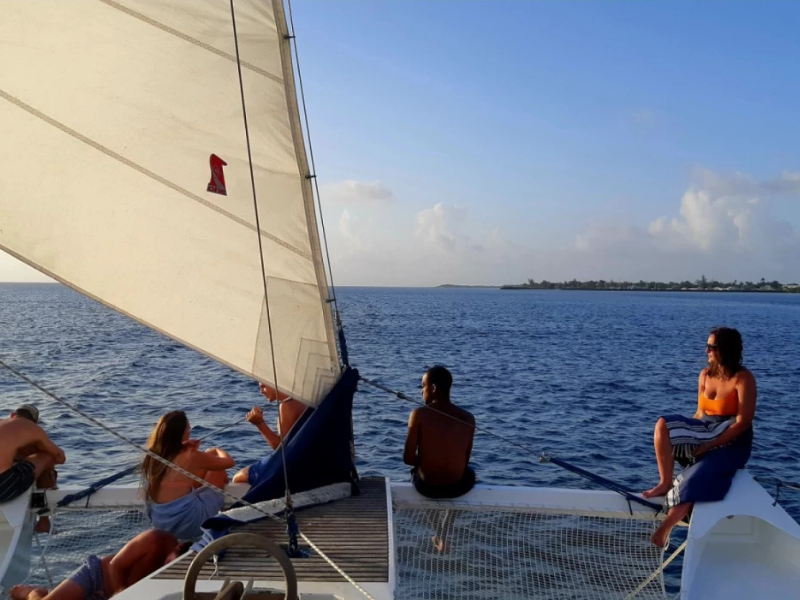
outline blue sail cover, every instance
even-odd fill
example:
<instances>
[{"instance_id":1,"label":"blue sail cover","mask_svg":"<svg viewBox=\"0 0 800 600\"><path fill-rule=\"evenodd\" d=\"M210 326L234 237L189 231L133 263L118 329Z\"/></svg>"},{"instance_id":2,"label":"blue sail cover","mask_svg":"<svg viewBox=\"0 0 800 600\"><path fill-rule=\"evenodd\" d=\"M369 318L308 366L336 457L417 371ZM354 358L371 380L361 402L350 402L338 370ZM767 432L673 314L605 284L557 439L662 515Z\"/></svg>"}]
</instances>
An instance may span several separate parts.
<instances>
[{"instance_id":1,"label":"blue sail cover","mask_svg":"<svg viewBox=\"0 0 800 600\"><path fill-rule=\"evenodd\" d=\"M352 437L351 420L353 400L358 380L358 372L348 367L333 388L316 409L308 408L292 428L284 441L289 488L293 494L336 483L349 482L355 484L357 477L351 450ZM285 497L285 484L283 463L280 449L264 459L265 464L259 468L259 480L252 483L250 490L243 496L243 500L253 503ZM239 522L221 514L204 522L204 529L221 530Z\"/></svg>"}]
</instances>

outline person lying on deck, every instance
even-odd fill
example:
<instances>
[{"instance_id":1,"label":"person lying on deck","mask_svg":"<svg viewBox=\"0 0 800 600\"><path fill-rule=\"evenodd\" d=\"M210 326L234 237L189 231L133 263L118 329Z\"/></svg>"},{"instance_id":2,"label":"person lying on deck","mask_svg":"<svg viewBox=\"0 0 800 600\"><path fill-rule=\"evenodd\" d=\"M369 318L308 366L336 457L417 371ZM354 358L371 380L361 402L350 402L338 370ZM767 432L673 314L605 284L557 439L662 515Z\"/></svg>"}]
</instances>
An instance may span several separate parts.
<instances>
[{"instance_id":1,"label":"person lying on deck","mask_svg":"<svg viewBox=\"0 0 800 600\"><path fill-rule=\"evenodd\" d=\"M220 512L225 499L217 490L204 486L148 455L144 459L142 465L142 484L145 491L148 513L155 527L165 530L181 539L190 539L200 535L202 522ZM147 449L218 488L223 488L229 482L226 470L236 465L233 459L225 450L213 448L201 453L198 441L189 439L191 429L188 419L183 411L173 411L160 418L147 443Z\"/></svg>"},{"instance_id":2,"label":"person lying on deck","mask_svg":"<svg viewBox=\"0 0 800 600\"><path fill-rule=\"evenodd\" d=\"M46 433L39 425L39 411L34 405L22 405L6 419L0 420L0 504L12 501L22 495L35 483L41 488L53 488L56 483L56 473L53 465L64 464L66 459L64 451L52 442ZM50 522L48 517L44 516L39 518L35 527L37 532L50 532Z\"/></svg>"},{"instance_id":3,"label":"person lying on deck","mask_svg":"<svg viewBox=\"0 0 800 600\"><path fill-rule=\"evenodd\" d=\"M756 406L756 381L751 372L742 366L742 337L736 329L724 327L711 330L706 346L709 366L701 371L698 383L698 407L692 419L678 414L659 417L655 426L654 443L660 479L659 484L642 494L646 498L666 495L666 504L669 508L668 515L651 537L651 542L660 547L666 546L672 527L688 515L695 502L710 502L723 500L730 488L736 471L745 467L751 453L753 437L752 424ZM674 461L685 467L681 475L673 481Z\"/></svg>"},{"instance_id":4,"label":"person lying on deck","mask_svg":"<svg viewBox=\"0 0 800 600\"><path fill-rule=\"evenodd\" d=\"M277 433L273 431L265 421L260 407L255 405L247 415L248 422L255 425L266 441L273 450L277 449L281 441L281 434L287 435L296 422L308 407L301 402L291 398L269 386L262 383L259 391L271 402L279 402L278 412ZM248 483L252 485L258 481L260 473L259 466L267 463L264 459L239 471L233 478L233 483Z\"/></svg>"},{"instance_id":5,"label":"person lying on deck","mask_svg":"<svg viewBox=\"0 0 800 600\"><path fill-rule=\"evenodd\" d=\"M170 563L188 551L191 541L180 544L174 536L164 531L154 529L143 532L131 540L116 554L100 558L93 555L88 556L85 564L74 572L51 592L45 588L29 585L18 585L11 588L10 593L11 600L101 600L110 598L138 582L162 567Z\"/></svg>"}]
</instances>

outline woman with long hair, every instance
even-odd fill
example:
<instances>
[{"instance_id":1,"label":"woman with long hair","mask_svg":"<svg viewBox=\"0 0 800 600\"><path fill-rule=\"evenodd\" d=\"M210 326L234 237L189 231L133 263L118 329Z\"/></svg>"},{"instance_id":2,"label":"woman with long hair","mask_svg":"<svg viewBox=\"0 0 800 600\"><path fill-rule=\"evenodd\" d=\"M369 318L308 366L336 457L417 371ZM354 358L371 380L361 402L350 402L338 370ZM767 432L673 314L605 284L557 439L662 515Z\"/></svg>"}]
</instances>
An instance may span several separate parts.
<instances>
[{"instance_id":1,"label":"woman with long hair","mask_svg":"<svg viewBox=\"0 0 800 600\"><path fill-rule=\"evenodd\" d=\"M666 505L670 508L667 517L651 537L653 544L663 547L668 540L671 529L688 514L695 501L709 502L722 500L729 490L736 470L744 468L751 454L753 435L752 425L756 404L757 391L755 377L742 364L742 337L736 329L721 327L711 330L706 345L708 366L701 371L698 382L698 407L692 418L679 415L666 415L659 418L655 426L654 443L660 479L659 484L642 494L646 498L666 495ZM673 481L674 461L685 467L680 476Z\"/></svg>"},{"instance_id":2,"label":"woman with long hair","mask_svg":"<svg viewBox=\"0 0 800 600\"><path fill-rule=\"evenodd\" d=\"M193 538L201 534L200 526L208 518L217 514L223 505L224 499L220 493L195 481L148 455L144 459L142 465L142 482L148 507L148 513L155 527L167 531L181 539ZM190 427L188 419L183 411L172 411L161 417L150 436L147 444L148 450L206 481L217 488L222 488L229 482L226 470L234 466L234 461L228 453L218 448L213 448L203 452L199 451L199 442L190 438Z\"/></svg>"}]
</instances>

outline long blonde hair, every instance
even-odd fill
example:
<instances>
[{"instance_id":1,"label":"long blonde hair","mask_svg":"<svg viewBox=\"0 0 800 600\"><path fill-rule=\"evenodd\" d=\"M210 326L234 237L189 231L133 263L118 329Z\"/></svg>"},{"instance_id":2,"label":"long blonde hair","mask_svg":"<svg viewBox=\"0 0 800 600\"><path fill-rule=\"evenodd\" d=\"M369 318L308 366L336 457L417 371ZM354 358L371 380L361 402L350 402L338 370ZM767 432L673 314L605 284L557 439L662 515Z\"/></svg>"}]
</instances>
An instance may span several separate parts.
<instances>
[{"instance_id":1,"label":"long blonde hair","mask_svg":"<svg viewBox=\"0 0 800 600\"><path fill-rule=\"evenodd\" d=\"M188 419L183 411L171 411L160 418L149 438L147 444L148 450L165 459L171 461L183 450L183 436L188 424ZM161 484L169 468L169 467L146 454L141 465L142 484L147 499L155 501Z\"/></svg>"}]
</instances>

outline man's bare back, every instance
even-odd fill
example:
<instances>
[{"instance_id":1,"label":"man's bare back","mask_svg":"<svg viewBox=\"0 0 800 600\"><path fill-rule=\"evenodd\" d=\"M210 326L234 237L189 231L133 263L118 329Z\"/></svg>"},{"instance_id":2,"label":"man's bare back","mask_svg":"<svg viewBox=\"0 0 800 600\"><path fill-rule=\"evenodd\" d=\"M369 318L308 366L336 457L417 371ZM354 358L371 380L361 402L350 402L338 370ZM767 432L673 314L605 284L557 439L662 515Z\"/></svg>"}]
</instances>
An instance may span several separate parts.
<instances>
[{"instance_id":1,"label":"man's bare back","mask_svg":"<svg viewBox=\"0 0 800 600\"><path fill-rule=\"evenodd\" d=\"M453 484L461 481L467 471L473 443L475 420L471 413L454 405L449 398L450 384L453 378L444 367L436 367L427 372L422 378L422 393L426 406L415 409L411 414L409 420L409 428L404 453L404 462L415 467L418 474L427 485L442 486Z\"/></svg>"},{"instance_id":2,"label":"man's bare back","mask_svg":"<svg viewBox=\"0 0 800 600\"><path fill-rule=\"evenodd\" d=\"M417 431L417 468L422 479L427 483L433 485L445 485L457 482L462 478L469 462L473 442L475 421L472 414L450 403L444 404L434 402L427 406L415 409L409 420L409 429Z\"/></svg>"},{"instance_id":3,"label":"man's bare back","mask_svg":"<svg viewBox=\"0 0 800 600\"><path fill-rule=\"evenodd\" d=\"M52 442L44 431L38 424L38 410L30 405L24 405L12 413L8 419L0 420L0 503L9 502L21 496L35 483L44 488L55 487L56 475L54 466L65 462L66 458L64 452ZM49 516L40 516L35 526L37 532L48 532L50 528Z\"/></svg>"},{"instance_id":4,"label":"man's bare back","mask_svg":"<svg viewBox=\"0 0 800 600\"><path fill-rule=\"evenodd\" d=\"M52 456L54 464L63 464L65 460L64 452L50 440L46 433L36 424L24 418L18 417L13 417L6 419L0 420L0 473L12 467L15 462L21 460L31 460L32 456L42 453Z\"/></svg>"}]
</instances>

